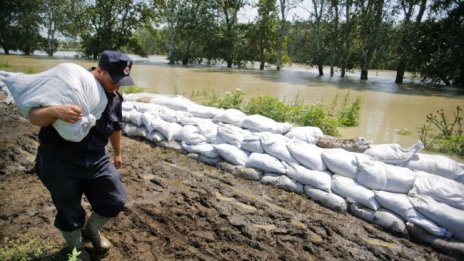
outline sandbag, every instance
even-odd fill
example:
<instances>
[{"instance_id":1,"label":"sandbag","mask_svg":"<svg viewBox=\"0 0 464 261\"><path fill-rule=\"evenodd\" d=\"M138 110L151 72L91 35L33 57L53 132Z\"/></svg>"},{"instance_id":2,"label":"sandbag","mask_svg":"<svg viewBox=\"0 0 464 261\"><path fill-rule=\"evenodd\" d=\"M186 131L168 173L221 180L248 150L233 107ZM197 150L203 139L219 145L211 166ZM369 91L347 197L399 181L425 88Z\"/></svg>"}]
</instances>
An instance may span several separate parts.
<instances>
[{"instance_id":1,"label":"sandbag","mask_svg":"<svg viewBox=\"0 0 464 261\"><path fill-rule=\"evenodd\" d=\"M407 195L403 194L387 192L383 191L374 191L376 200L382 207L391 211L401 216L405 220L421 227L430 233L437 236L444 237L449 237L451 236L450 232L443 228L439 226L435 223L418 212L414 208Z\"/></svg>"},{"instance_id":2,"label":"sandbag","mask_svg":"<svg viewBox=\"0 0 464 261\"><path fill-rule=\"evenodd\" d=\"M28 75L20 73L15 73L1 72L2 80L15 100L15 104L22 116L28 119L30 110L37 107L45 107L60 104L73 104L78 106L82 109L83 117L79 122L73 123L69 123L59 119L53 122L52 125L63 139L74 142L79 142L86 136L104 111L108 101L104 89L101 85L90 72L79 65L70 63L62 63L48 70L38 74Z\"/></svg>"},{"instance_id":3,"label":"sandbag","mask_svg":"<svg viewBox=\"0 0 464 261\"><path fill-rule=\"evenodd\" d=\"M350 202L355 202L363 205L373 210L377 210L379 208L379 204L375 199L375 195L373 191L366 188L362 186L358 183L352 179L339 175L332 175L332 186L331 188L333 192L345 198Z\"/></svg>"},{"instance_id":4,"label":"sandbag","mask_svg":"<svg viewBox=\"0 0 464 261\"><path fill-rule=\"evenodd\" d=\"M179 140L180 141L187 143L185 144L193 145L197 144L204 143L207 141L206 137L205 137L199 133L199 131L197 127L193 125L184 125L177 134L176 136Z\"/></svg>"},{"instance_id":5,"label":"sandbag","mask_svg":"<svg viewBox=\"0 0 464 261\"><path fill-rule=\"evenodd\" d=\"M275 173L285 174L286 172L285 166L276 158L272 156L267 154L255 153L251 153L246 163L245 162L245 167L255 168L264 172L268 172Z\"/></svg>"},{"instance_id":6,"label":"sandbag","mask_svg":"<svg viewBox=\"0 0 464 261\"><path fill-rule=\"evenodd\" d=\"M424 147L423 143L420 141L415 144L407 148L403 148L398 144L373 144L363 153L368 155L374 159L390 164L400 164L405 162L409 160L416 154L421 151Z\"/></svg>"},{"instance_id":7,"label":"sandbag","mask_svg":"<svg viewBox=\"0 0 464 261\"><path fill-rule=\"evenodd\" d=\"M374 219L375 211L371 209L365 207L359 204L355 203L350 203L349 206L349 210L351 214L364 220L368 221L372 223L374 222Z\"/></svg>"},{"instance_id":8,"label":"sandbag","mask_svg":"<svg viewBox=\"0 0 464 261\"><path fill-rule=\"evenodd\" d=\"M217 130L218 136L223 140L228 143L238 147L240 147L241 144L244 138L247 133L246 130L244 130L240 128L230 124L219 124Z\"/></svg>"},{"instance_id":9,"label":"sandbag","mask_svg":"<svg viewBox=\"0 0 464 261\"><path fill-rule=\"evenodd\" d=\"M402 166L408 167L413 170L422 171L433 174L441 176L446 178L460 181L464 176L464 164L456 161L445 156L419 153L412 157L409 161L405 162Z\"/></svg>"},{"instance_id":10,"label":"sandbag","mask_svg":"<svg viewBox=\"0 0 464 261\"><path fill-rule=\"evenodd\" d=\"M136 125L128 123L126 123L123 128L122 132L128 136L131 137L146 137L147 135L147 131L144 127L140 127Z\"/></svg>"},{"instance_id":11,"label":"sandbag","mask_svg":"<svg viewBox=\"0 0 464 261\"><path fill-rule=\"evenodd\" d=\"M311 170L304 167L296 163L288 163L290 164L283 163L287 170L287 176L305 185L309 185L313 187L327 192L331 192L331 185L332 179L331 174L326 172Z\"/></svg>"},{"instance_id":12,"label":"sandbag","mask_svg":"<svg viewBox=\"0 0 464 261\"><path fill-rule=\"evenodd\" d=\"M287 148L291 155L302 165L312 170L325 171L327 168L322 158L322 154L323 150L315 145L306 143L302 141L298 140L292 140L287 143Z\"/></svg>"},{"instance_id":13,"label":"sandbag","mask_svg":"<svg viewBox=\"0 0 464 261\"><path fill-rule=\"evenodd\" d=\"M205 106L197 104L193 104L195 105L190 106L187 108L187 112L191 113L192 115L197 117L211 119L223 111L223 109L221 109L213 107Z\"/></svg>"},{"instance_id":14,"label":"sandbag","mask_svg":"<svg viewBox=\"0 0 464 261\"><path fill-rule=\"evenodd\" d=\"M253 130L259 132L269 132L277 134L284 134L289 131L292 127L292 125L288 123L283 123L277 122L270 118L261 115L255 114L254 115L250 115L245 117L242 122L241 127L247 129Z\"/></svg>"},{"instance_id":15,"label":"sandbag","mask_svg":"<svg viewBox=\"0 0 464 261\"><path fill-rule=\"evenodd\" d=\"M320 128L316 127L308 126L303 126L301 127L294 127L288 131L285 135L287 137L292 139L294 138L301 141L311 144L316 144L319 139L319 138L323 136L323 133Z\"/></svg>"},{"instance_id":16,"label":"sandbag","mask_svg":"<svg viewBox=\"0 0 464 261\"><path fill-rule=\"evenodd\" d=\"M313 187L309 185L305 185L304 188L305 194L310 198L316 202L328 208L338 212L345 212L347 209L347 204L346 200L339 196L333 193L326 192L319 189L313 188Z\"/></svg>"},{"instance_id":17,"label":"sandbag","mask_svg":"<svg viewBox=\"0 0 464 261\"><path fill-rule=\"evenodd\" d=\"M429 197L423 196L417 197L411 197L409 198L412 204L416 210L422 214L448 230L453 234L453 236L461 240L464 240L464 211L453 207L443 203L438 202L433 199Z\"/></svg>"},{"instance_id":18,"label":"sandbag","mask_svg":"<svg viewBox=\"0 0 464 261\"><path fill-rule=\"evenodd\" d=\"M409 193L410 196L414 197L418 195L423 195L431 197L435 200L449 205L460 209L464 210L464 184L439 176L425 173L425 174L418 175L410 192Z\"/></svg>"},{"instance_id":19,"label":"sandbag","mask_svg":"<svg viewBox=\"0 0 464 261\"><path fill-rule=\"evenodd\" d=\"M244 119L247 115L241 111L236 109L228 109L220 112L211 120L216 123L221 122L231 124L237 127L241 127L241 125Z\"/></svg>"},{"instance_id":20,"label":"sandbag","mask_svg":"<svg viewBox=\"0 0 464 261\"><path fill-rule=\"evenodd\" d=\"M385 229L402 236L407 236L408 234L405 222L399 217L395 214L385 209L381 208L379 208L374 214L374 223Z\"/></svg>"},{"instance_id":21,"label":"sandbag","mask_svg":"<svg viewBox=\"0 0 464 261\"><path fill-rule=\"evenodd\" d=\"M285 190L299 194L303 194L303 185L297 181L293 180L288 177L284 175L277 175L274 173L265 173L263 177L260 182L264 184L272 185Z\"/></svg>"},{"instance_id":22,"label":"sandbag","mask_svg":"<svg viewBox=\"0 0 464 261\"><path fill-rule=\"evenodd\" d=\"M241 149L251 152L264 153L264 150L261 143L261 133L250 133L246 135L245 135L240 146Z\"/></svg>"},{"instance_id":23,"label":"sandbag","mask_svg":"<svg viewBox=\"0 0 464 261\"><path fill-rule=\"evenodd\" d=\"M242 177L246 179L252 180L255 181L259 181L261 180L263 176L263 172L259 170L257 170L253 168L249 168L242 166L237 165L233 165L225 161L220 161L216 166L221 169L234 175Z\"/></svg>"},{"instance_id":24,"label":"sandbag","mask_svg":"<svg viewBox=\"0 0 464 261\"><path fill-rule=\"evenodd\" d=\"M248 158L248 157L247 153L240 149L235 146L228 144L216 144L218 145L213 145L213 146L222 158L224 159L231 164L244 166Z\"/></svg>"},{"instance_id":25,"label":"sandbag","mask_svg":"<svg viewBox=\"0 0 464 261\"><path fill-rule=\"evenodd\" d=\"M408 193L412 187L414 183L416 176L415 172L407 168L386 164L382 162L378 161L370 160L361 160L359 164L357 180L360 184L368 188L376 190L380 190L399 193Z\"/></svg>"},{"instance_id":26,"label":"sandbag","mask_svg":"<svg viewBox=\"0 0 464 261\"><path fill-rule=\"evenodd\" d=\"M265 153L275 157L280 160L284 162L291 163L297 163L296 158L295 160L288 150L286 145L288 141L286 137L278 134L268 133L262 133L261 138L261 144Z\"/></svg>"},{"instance_id":27,"label":"sandbag","mask_svg":"<svg viewBox=\"0 0 464 261\"><path fill-rule=\"evenodd\" d=\"M169 142L173 140L179 132L180 131L182 127L180 124L168 122L161 119L162 118L157 118L152 121L151 120L151 125L150 129L154 130L159 132L165 136L167 141Z\"/></svg>"},{"instance_id":28,"label":"sandbag","mask_svg":"<svg viewBox=\"0 0 464 261\"><path fill-rule=\"evenodd\" d=\"M370 157L366 155L360 153L350 152L340 148L335 148L333 149L324 149L321 155L324 162L329 170L333 172L334 174L338 174L352 179L356 178L357 173L359 164L359 159L370 159Z\"/></svg>"},{"instance_id":29,"label":"sandbag","mask_svg":"<svg viewBox=\"0 0 464 261\"><path fill-rule=\"evenodd\" d=\"M209 158L217 158L219 155L213 146L213 145L206 143L196 144L190 145L184 142L181 142L181 147L186 151L190 153L197 153L205 156Z\"/></svg>"}]
</instances>

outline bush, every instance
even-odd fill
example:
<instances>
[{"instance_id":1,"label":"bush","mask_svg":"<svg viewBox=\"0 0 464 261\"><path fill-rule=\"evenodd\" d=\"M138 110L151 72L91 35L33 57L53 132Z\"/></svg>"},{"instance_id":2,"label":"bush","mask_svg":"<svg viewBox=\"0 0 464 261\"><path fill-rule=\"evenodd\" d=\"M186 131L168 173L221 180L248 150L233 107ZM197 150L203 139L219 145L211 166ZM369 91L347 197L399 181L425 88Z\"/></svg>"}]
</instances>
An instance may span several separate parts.
<instances>
[{"instance_id":1,"label":"bush","mask_svg":"<svg viewBox=\"0 0 464 261\"><path fill-rule=\"evenodd\" d=\"M251 98L249 102L246 105L243 112L249 115L255 114L259 114L267 117L279 122L285 122L288 118L288 114L290 110L290 106L281 101L275 97L267 95L265 96L260 96Z\"/></svg>"},{"instance_id":2,"label":"bush","mask_svg":"<svg viewBox=\"0 0 464 261\"><path fill-rule=\"evenodd\" d=\"M122 92L127 94L134 93L139 93L144 91L144 88L142 87L137 86L133 85L135 86L123 86L122 88Z\"/></svg>"}]
</instances>

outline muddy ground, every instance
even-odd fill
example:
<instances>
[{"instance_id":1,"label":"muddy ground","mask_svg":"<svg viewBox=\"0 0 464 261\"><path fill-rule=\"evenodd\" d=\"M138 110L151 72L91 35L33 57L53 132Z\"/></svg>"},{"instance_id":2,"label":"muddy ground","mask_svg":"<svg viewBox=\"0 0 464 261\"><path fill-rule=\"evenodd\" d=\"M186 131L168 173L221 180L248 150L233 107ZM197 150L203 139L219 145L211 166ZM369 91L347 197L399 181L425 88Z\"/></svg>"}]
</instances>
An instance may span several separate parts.
<instances>
[{"instance_id":1,"label":"muddy ground","mask_svg":"<svg viewBox=\"0 0 464 261\"><path fill-rule=\"evenodd\" d=\"M327 260L454 260L458 258L437 251L414 240L396 236L372 224L359 219L347 213L337 213L321 206L306 197L238 177L192 159L181 153L159 147L140 140L123 137L124 164L119 171L129 193L129 202L124 211L107 225L103 231L115 246L104 260ZM49 194L32 170L37 146L38 129L20 117L14 105L0 104L0 245L5 250L19 244L27 244L31 238L38 239L45 245L55 244L59 247L44 250L39 260L62 260L64 241L53 225L55 211ZM90 206L84 201L86 208L90 214ZM93 255L91 245L87 243L89 250Z\"/></svg>"}]
</instances>

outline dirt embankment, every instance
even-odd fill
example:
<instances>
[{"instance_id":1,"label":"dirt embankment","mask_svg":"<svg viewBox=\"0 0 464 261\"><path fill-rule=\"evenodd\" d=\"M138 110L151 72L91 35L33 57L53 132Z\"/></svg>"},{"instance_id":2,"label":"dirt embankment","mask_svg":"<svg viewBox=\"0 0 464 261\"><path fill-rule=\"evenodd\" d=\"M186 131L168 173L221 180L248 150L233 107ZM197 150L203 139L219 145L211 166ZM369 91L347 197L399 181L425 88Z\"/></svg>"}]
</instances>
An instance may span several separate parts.
<instances>
[{"instance_id":1,"label":"dirt embankment","mask_svg":"<svg viewBox=\"0 0 464 261\"><path fill-rule=\"evenodd\" d=\"M455 260L455 258L438 252L431 248L391 234L374 225L354 217L347 213L336 213L319 205L302 195L298 195L238 177L192 159L183 154L155 146L146 142L125 137L123 141L124 163L120 171L129 194L129 202L125 210L105 227L103 231L115 246L106 260L180 260L184 259L205 260L353 260ZM18 242L25 242L29 238L37 238L60 247L65 245L59 233L53 226L55 211L48 192L32 171L37 144L38 129L19 116L14 106L0 103L1 126L0 131L0 232L2 248L7 249ZM45 253L44 258L60 260L59 248Z\"/></svg>"}]
</instances>

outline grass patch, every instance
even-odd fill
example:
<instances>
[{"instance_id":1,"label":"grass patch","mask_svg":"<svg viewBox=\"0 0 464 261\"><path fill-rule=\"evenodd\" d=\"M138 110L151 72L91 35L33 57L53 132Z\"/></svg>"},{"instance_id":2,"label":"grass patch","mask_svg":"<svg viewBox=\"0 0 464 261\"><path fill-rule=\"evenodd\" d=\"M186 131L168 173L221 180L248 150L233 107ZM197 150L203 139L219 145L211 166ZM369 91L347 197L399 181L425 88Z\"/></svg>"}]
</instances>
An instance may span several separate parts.
<instances>
[{"instance_id":1,"label":"grass patch","mask_svg":"<svg viewBox=\"0 0 464 261\"><path fill-rule=\"evenodd\" d=\"M7 61L0 61L0 68L10 68L11 66L9 62Z\"/></svg>"},{"instance_id":2,"label":"grass patch","mask_svg":"<svg viewBox=\"0 0 464 261\"><path fill-rule=\"evenodd\" d=\"M404 136L408 136L412 135L412 131L408 129L401 129L403 130L399 130L397 133L400 135Z\"/></svg>"},{"instance_id":3,"label":"grass patch","mask_svg":"<svg viewBox=\"0 0 464 261\"><path fill-rule=\"evenodd\" d=\"M62 245L51 243L46 243L47 241L37 236L25 235L20 238L8 241L7 244L0 246L0 260L11 261L34 260L40 259L41 260L67 260L66 254L62 251L63 247Z\"/></svg>"},{"instance_id":4,"label":"grass patch","mask_svg":"<svg viewBox=\"0 0 464 261\"><path fill-rule=\"evenodd\" d=\"M144 88L139 86L135 86L135 85L133 86L123 86L122 88L122 92L126 94L135 93L139 93L144 92Z\"/></svg>"}]
</instances>

